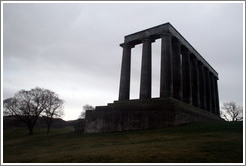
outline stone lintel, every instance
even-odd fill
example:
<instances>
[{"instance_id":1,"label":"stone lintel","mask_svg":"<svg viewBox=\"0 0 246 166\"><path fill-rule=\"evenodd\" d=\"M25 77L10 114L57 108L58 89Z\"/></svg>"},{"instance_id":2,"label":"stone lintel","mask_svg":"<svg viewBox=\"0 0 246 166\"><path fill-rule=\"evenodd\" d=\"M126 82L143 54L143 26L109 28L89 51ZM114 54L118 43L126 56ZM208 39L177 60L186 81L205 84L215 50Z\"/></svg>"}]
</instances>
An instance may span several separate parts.
<instances>
[{"instance_id":1,"label":"stone lintel","mask_svg":"<svg viewBox=\"0 0 246 166\"><path fill-rule=\"evenodd\" d=\"M169 29L168 29L170 24L168 23L167 23L157 26L141 31L125 36L125 41L123 42L127 43L131 43L135 45L142 43L142 40L146 38L150 38L155 40L156 39L160 38L160 36L164 33L169 33Z\"/></svg>"},{"instance_id":2,"label":"stone lintel","mask_svg":"<svg viewBox=\"0 0 246 166\"><path fill-rule=\"evenodd\" d=\"M199 61L211 71L218 80L218 74L204 58L199 54L185 38L168 22L169 23L162 24L151 28L134 33L129 35L125 36L124 43L129 43L132 45L134 45L141 44L143 39L146 38L150 38L154 40L161 38L162 35L166 33L170 33L172 36L177 38L180 42L183 45L192 53L195 55L198 60Z\"/></svg>"}]
</instances>

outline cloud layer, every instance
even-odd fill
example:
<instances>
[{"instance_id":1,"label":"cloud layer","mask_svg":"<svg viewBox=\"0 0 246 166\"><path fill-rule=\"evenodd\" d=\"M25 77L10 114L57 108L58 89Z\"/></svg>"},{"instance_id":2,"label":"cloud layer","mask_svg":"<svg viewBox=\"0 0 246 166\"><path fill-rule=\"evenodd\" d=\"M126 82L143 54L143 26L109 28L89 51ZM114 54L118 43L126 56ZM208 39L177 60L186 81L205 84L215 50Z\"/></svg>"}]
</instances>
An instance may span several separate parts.
<instances>
[{"instance_id":1,"label":"cloud layer","mask_svg":"<svg viewBox=\"0 0 246 166\"><path fill-rule=\"evenodd\" d=\"M19 89L30 89L36 86L53 90L65 101L65 119L76 119L82 110L82 106L86 104L97 105L104 105L117 99L118 95L122 49L119 44L123 42L126 35L164 23L170 22L208 62L219 74L219 90L221 103L232 100L242 105L243 101L243 3L237 3L115 3L39 3L3 3L3 99L13 96ZM137 45L132 51L131 92L131 98L138 98L140 79L141 45ZM153 45L153 97L158 97L159 93L160 47L160 42L158 39Z\"/></svg>"}]
</instances>

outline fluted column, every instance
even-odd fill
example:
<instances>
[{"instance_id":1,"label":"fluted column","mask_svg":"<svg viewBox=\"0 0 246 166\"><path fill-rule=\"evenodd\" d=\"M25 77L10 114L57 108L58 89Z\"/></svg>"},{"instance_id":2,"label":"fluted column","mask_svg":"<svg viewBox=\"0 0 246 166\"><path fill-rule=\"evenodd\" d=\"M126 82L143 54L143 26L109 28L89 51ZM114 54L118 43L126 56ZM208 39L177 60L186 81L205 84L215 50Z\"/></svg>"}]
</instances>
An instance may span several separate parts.
<instances>
[{"instance_id":1,"label":"fluted column","mask_svg":"<svg viewBox=\"0 0 246 166\"><path fill-rule=\"evenodd\" d=\"M173 95L173 82L172 58L172 46L171 42L172 36L169 34L164 34L161 38L161 62L160 81L160 96L161 98L166 97L172 97Z\"/></svg>"},{"instance_id":2,"label":"fluted column","mask_svg":"<svg viewBox=\"0 0 246 166\"><path fill-rule=\"evenodd\" d=\"M198 64L199 74L199 85L200 101L200 106L202 109L206 109L206 96L205 81L204 67L203 65L200 61Z\"/></svg>"},{"instance_id":3,"label":"fluted column","mask_svg":"<svg viewBox=\"0 0 246 166\"><path fill-rule=\"evenodd\" d=\"M151 65L152 61L151 60L151 42L153 42L153 40L146 38L147 39L143 39L142 59L141 74L140 91L140 99L146 99L151 98Z\"/></svg>"},{"instance_id":4,"label":"fluted column","mask_svg":"<svg viewBox=\"0 0 246 166\"><path fill-rule=\"evenodd\" d=\"M211 72L210 74L210 78L211 92L211 99L212 109L212 113L216 114L216 98L215 94L216 96L215 91L214 76Z\"/></svg>"},{"instance_id":5,"label":"fluted column","mask_svg":"<svg viewBox=\"0 0 246 166\"><path fill-rule=\"evenodd\" d=\"M219 100L218 87L218 78L216 77L214 78L215 86L215 90L216 104L216 114L219 115L220 115L220 107Z\"/></svg>"},{"instance_id":6,"label":"fluted column","mask_svg":"<svg viewBox=\"0 0 246 166\"><path fill-rule=\"evenodd\" d=\"M191 59L191 67L192 65L191 70L192 74L191 78L192 86L192 101L194 106L200 107L200 98L199 87L199 83L198 68L197 61L196 57L192 56Z\"/></svg>"},{"instance_id":7,"label":"fluted column","mask_svg":"<svg viewBox=\"0 0 246 166\"><path fill-rule=\"evenodd\" d=\"M210 86L211 88L210 83L209 70L207 68L203 68L206 70L204 70L205 74L205 82L206 96L206 109L208 112L212 112L211 96L211 90Z\"/></svg>"},{"instance_id":8,"label":"fluted column","mask_svg":"<svg viewBox=\"0 0 246 166\"><path fill-rule=\"evenodd\" d=\"M131 48L134 47L128 44L124 43L119 46L123 47L123 53L122 57L121 72L120 83L119 96L119 100L129 100L130 92L130 79L131 61Z\"/></svg>"},{"instance_id":9,"label":"fluted column","mask_svg":"<svg viewBox=\"0 0 246 166\"><path fill-rule=\"evenodd\" d=\"M182 57L182 68L183 84L183 101L189 104L192 104L192 93L191 82L191 78L190 61L190 52L186 49L185 49L181 51Z\"/></svg>"},{"instance_id":10,"label":"fluted column","mask_svg":"<svg viewBox=\"0 0 246 166\"><path fill-rule=\"evenodd\" d=\"M173 94L174 98L178 99L182 101L183 99L182 81L182 69L180 48L180 42L175 38L173 38L172 43L172 60L173 78Z\"/></svg>"}]
</instances>

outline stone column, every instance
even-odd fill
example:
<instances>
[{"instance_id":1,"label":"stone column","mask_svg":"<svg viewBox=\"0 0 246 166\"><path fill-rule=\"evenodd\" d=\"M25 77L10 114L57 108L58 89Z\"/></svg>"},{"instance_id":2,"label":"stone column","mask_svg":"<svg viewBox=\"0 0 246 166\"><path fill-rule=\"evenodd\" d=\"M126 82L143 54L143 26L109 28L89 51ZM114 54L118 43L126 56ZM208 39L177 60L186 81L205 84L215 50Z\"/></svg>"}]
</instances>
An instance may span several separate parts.
<instances>
[{"instance_id":1,"label":"stone column","mask_svg":"<svg viewBox=\"0 0 246 166\"><path fill-rule=\"evenodd\" d=\"M167 97L173 97L173 81L172 62L172 46L171 42L172 36L169 34L165 34L161 36L161 62L160 81L160 98Z\"/></svg>"},{"instance_id":2,"label":"stone column","mask_svg":"<svg viewBox=\"0 0 246 166\"><path fill-rule=\"evenodd\" d=\"M186 49L185 49L181 51L182 57L182 68L183 84L183 101L189 104L192 104L192 96L191 79L191 72L190 68L191 70L190 63L190 52Z\"/></svg>"},{"instance_id":3,"label":"stone column","mask_svg":"<svg viewBox=\"0 0 246 166\"><path fill-rule=\"evenodd\" d=\"M125 43L124 43L119 46L123 47L123 53L122 57L121 72L120 83L119 96L119 100L129 100L130 92L130 77L131 59L131 48L135 47Z\"/></svg>"},{"instance_id":4,"label":"stone column","mask_svg":"<svg viewBox=\"0 0 246 166\"><path fill-rule=\"evenodd\" d=\"M210 74L210 78L211 92L211 99L212 109L212 113L216 114L216 104L215 106L216 102L215 91L214 76L211 72Z\"/></svg>"},{"instance_id":5,"label":"stone column","mask_svg":"<svg viewBox=\"0 0 246 166\"><path fill-rule=\"evenodd\" d=\"M174 98L175 98L182 101L183 99L182 81L182 68L181 59L180 46L180 42L175 38L173 38L172 43L172 60L173 78L173 94Z\"/></svg>"},{"instance_id":6,"label":"stone column","mask_svg":"<svg viewBox=\"0 0 246 166\"><path fill-rule=\"evenodd\" d=\"M211 95L211 90L210 86L211 88L210 83L209 70L206 68L204 68L205 76L205 82L206 96L206 109L208 112L212 112Z\"/></svg>"},{"instance_id":7,"label":"stone column","mask_svg":"<svg viewBox=\"0 0 246 166\"><path fill-rule=\"evenodd\" d=\"M215 90L216 104L216 114L219 115L220 115L220 108L219 99L218 86L218 78L216 77L214 78L215 86Z\"/></svg>"},{"instance_id":8,"label":"stone column","mask_svg":"<svg viewBox=\"0 0 246 166\"><path fill-rule=\"evenodd\" d=\"M197 60L195 56L192 56L191 59L191 67L192 65L191 69L192 77L191 75L192 89L192 101L194 106L200 107L200 99L199 86L199 82L198 69Z\"/></svg>"},{"instance_id":9,"label":"stone column","mask_svg":"<svg viewBox=\"0 0 246 166\"><path fill-rule=\"evenodd\" d=\"M146 99L151 98L151 63L152 65L151 56L151 42L153 42L153 40L146 38L147 39L143 39L142 59L141 74L140 91L140 99Z\"/></svg>"},{"instance_id":10,"label":"stone column","mask_svg":"<svg viewBox=\"0 0 246 166\"><path fill-rule=\"evenodd\" d=\"M204 67L202 63L200 62L198 62L199 74L199 85L200 101L200 105L202 109L206 109L206 95L205 80Z\"/></svg>"}]
</instances>

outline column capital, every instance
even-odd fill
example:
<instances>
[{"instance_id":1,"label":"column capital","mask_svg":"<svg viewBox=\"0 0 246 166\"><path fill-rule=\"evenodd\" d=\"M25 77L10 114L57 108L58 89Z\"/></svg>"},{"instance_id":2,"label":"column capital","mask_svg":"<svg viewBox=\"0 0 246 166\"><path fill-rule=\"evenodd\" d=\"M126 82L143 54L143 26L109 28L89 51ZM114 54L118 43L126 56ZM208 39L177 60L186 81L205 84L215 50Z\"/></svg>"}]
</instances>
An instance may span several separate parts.
<instances>
[{"instance_id":1,"label":"column capital","mask_svg":"<svg viewBox=\"0 0 246 166\"><path fill-rule=\"evenodd\" d=\"M198 62L197 62L199 67L201 67L205 68L205 67L202 62L198 60Z\"/></svg>"},{"instance_id":2,"label":"column capital","mask_svg":"<svg viewBox=\"0 0 246 166\"><path fill-rule=\"evenodd\" d=\"M135 45L128 43L121 43L120 46L124 48L126 47L133 48L135 47Z\"/></svg>"},{"instance_id":3,"label":"column capital","mask_svg":"<svg viewBox=\"0 0 246 166\"><path fill-rule=\"evenodd\" d=\"M212 76L214 76L214 74L210 71L209 70L209 75Z\"/></svg>"},{"instance_id":4,"label":"column capital","mask_svg":"<svg viewBox=\"0 0 246 166\"><path fill-rule=\"evenodd\" d=\"M181 53L182 51L181 55L182 53L182 56L188 56L192 53L187 49L182 49Z\"/></svg>"},{"instance_id":5,"label":"column capital","mask_svg":"<svg viewBox=\"0 0 246 166\"><path fill-rule=\"evenodd\" d=\"M209 70L205 65L204 67L204 71L209 72Z\"/></svg>"},{"instance_id":6,"label":"column capital","mask_svg":"<svg viewBox=\"0 0 246 166\"><path fill-rule=\"evenodd\" d=\"M219 80L219 78L218 77L214 75L214 79Z\"/></svg>"},{"instance_id":7,"label":"column capital","mask_svg":"<svg viewBox=\"0 0 246 166\"><path fill-rule=\"evenodd\" d=\"M193 61L198 61L198 60L194 54L190 54L190 60Z\"/></svg>"},{"instance_id":8,"label":"column capital","mask_svg":"<svg viewBox=\"0 0 246 166\"><path fill-rule=\"evenodd\" d=\"M213 78L214 79L218 80L220 79L216 76L215 76L213 72L209 71L209 73Z\"/></svg>"}]
</instances>

